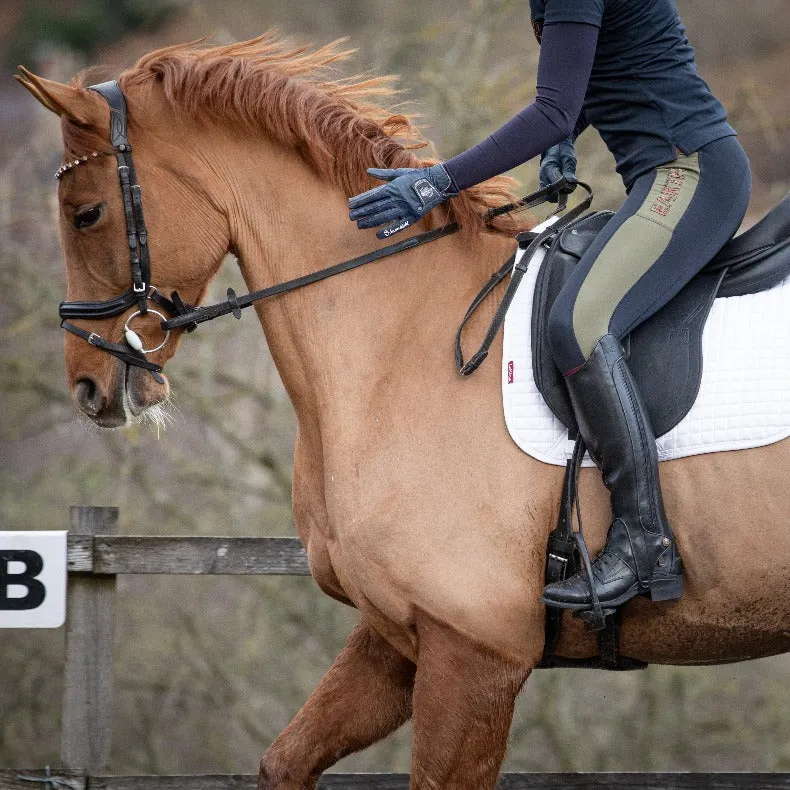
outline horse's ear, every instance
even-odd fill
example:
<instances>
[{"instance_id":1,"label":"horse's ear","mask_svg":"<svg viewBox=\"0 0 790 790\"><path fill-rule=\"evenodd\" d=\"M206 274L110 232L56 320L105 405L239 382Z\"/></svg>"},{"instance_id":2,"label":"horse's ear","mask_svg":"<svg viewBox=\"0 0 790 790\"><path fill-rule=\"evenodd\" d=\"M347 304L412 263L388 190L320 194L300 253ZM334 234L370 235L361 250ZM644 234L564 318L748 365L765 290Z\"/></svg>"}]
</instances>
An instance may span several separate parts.
<instances>
[{"instance_id":1,"label":"horse's ear","mask_svg":"<svg viewBox=\"0 0 790 790\"><path fill-rule=\"evenodd\" d=\"M107 105L96 92L52 81L35 75L22 66L18 66L19 72L14 78L24 87L45 107L58 115L69 119L80 125L99 127L107 124Z\"/></svg>"}]
</instances>

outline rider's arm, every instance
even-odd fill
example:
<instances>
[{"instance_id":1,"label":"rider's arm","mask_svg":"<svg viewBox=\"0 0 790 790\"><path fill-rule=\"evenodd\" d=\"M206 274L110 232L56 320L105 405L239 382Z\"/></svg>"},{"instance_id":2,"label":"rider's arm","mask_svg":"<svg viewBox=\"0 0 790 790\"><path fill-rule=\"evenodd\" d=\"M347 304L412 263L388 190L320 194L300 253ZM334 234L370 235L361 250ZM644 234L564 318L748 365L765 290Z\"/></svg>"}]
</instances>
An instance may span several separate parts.
<instances>
[{"instance_id":1,"label":"rider's arm","mask_svg":"<svg viewBox=\"0 0 790 790\"><path fill-rule=\"evenodd\" d=\"M577 121L583 121L582 107L594 60L599 28L592 24L572 22L546 22L543 30L535 101L482 142L443 164L459 190L500 174L531 159L575 132L582 133Z\"/></svg>"}]
</instances>

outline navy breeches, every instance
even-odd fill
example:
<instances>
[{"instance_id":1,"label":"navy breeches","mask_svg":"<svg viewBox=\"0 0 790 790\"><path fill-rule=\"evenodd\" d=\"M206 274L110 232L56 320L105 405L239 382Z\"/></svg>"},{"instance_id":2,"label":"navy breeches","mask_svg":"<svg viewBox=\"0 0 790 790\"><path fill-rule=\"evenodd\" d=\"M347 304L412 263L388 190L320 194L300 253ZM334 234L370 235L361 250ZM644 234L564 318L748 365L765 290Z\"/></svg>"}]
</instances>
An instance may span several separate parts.
<instances>
[{"instance_id":1,"label":"navy breeches","mask_svg":"<svg viewBox=\"0 0 790 790\"><path fill-rule=\"evenodd\" d=\"M709 261L736 232L745 215L751 193L751 173L747 156L737 139L731 136L712 142L691 155L684 155L641 176L634 183L624 204L594 241L582 258L556 300L549 317L549 340L556 364L567 376L584 364L600 337L610 333L621 339L672 299Z\"/></svg>"}]
</instances>

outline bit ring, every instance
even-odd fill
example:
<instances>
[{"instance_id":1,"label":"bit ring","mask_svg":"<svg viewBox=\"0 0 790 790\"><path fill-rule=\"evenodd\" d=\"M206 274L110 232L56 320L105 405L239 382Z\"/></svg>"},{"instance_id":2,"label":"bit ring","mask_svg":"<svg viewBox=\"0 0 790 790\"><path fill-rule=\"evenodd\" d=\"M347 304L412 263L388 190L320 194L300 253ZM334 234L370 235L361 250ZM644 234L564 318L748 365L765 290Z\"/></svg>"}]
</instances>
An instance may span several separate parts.
<instances>
[{"instance_id":1,"label":"bit ring","mask_svg":"<svg viewBox=\"0 0 790 790\"><path fill-rule=\"evenodd\" d=\"M170 330L165 330L165 336L161 343L154 348L146 349L142 347L142 342L137 334L129 325L133 318L142 315L141 311L137 310L128 317L124 325L124 330L127 343L136 350L144 354L153 353L163 348L169 339L170 334ZM148 308L147 314L152 314L160 317L163 321L167 320L166 316L156 310ZM140 347L138 349L134 342L130 342L129 335L137 339Z\"/></svg>"}]
</instances>

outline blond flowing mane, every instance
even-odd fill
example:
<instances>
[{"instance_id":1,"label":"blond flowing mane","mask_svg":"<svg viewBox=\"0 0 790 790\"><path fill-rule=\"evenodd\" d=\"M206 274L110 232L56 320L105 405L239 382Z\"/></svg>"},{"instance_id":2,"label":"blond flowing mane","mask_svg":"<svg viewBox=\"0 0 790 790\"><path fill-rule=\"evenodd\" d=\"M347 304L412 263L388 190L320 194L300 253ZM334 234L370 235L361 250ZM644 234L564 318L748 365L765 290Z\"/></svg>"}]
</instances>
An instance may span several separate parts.
<instances>
[{"instance_id":1,"label":"blond flowing mane","mask_svg":"<svg viewBox=\"0 0 790 790\"><path fill-rule=\"evenodd\" d=\"M435 163L435 157L419 158L415 151L422 148L433 154L433 149L414 124L413 116L385 108L376 102L395 96L394 77L337 77L336 65L354 54L339 40L319 48L292 45L271 31L250 41L211 47L196 43L172 46L148 53L118 79L124 90L158 81L172 107L194 117L225 121L264 131L279 143L296 148L320 176L340 186L349 197L372 186L364 170L368 167L411 167ZM513 201L512 179L496 178L465 191L451 203L454 216L466 231L511 233L526 226L527 217L501 217L488 229L483 222L483 216L490 207Z\"/></svg>"}]
</instances>

